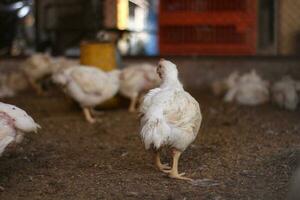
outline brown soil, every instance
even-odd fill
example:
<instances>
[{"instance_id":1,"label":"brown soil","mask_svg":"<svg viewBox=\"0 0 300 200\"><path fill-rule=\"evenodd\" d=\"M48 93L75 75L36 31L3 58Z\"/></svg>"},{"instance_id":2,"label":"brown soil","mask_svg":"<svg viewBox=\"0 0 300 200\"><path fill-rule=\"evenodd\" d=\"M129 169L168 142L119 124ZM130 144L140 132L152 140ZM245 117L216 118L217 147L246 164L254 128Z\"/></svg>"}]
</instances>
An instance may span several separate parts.
<instances>
[{"instance_id":1,"label":"brown soil","mask_svg":"<svg viewBox=\"0 0 300 200\"><path fill-rule=\"evenodd\" d=\"M30 113L43 128L36 134L27 134L25 140L15 153L7 154L0 158L0 185L4 188L0 193L0 200L67 199L183 199L212 199L216 200L227 199L259 199L268 200L285 199L288 188L288 182L296 165L297 146L300 140L300 111L292 112L279 109L271 105L248 107L226 104L205 92L191 92L200 102L204 120L198 138L183 154L180 163L180 171L186 172L188 176L198 180L192 184L187 182L170 179L153 167L150 153L145 151L139 137L139 125L137 115L128 113L126 108L105 111L98 118L102 120L96 124L91 125L84 121L81 111L61 94L54 94L44 97L38 97L33 94L25 94L4 101L18 106Z\"/></svg>"}]
</instances>

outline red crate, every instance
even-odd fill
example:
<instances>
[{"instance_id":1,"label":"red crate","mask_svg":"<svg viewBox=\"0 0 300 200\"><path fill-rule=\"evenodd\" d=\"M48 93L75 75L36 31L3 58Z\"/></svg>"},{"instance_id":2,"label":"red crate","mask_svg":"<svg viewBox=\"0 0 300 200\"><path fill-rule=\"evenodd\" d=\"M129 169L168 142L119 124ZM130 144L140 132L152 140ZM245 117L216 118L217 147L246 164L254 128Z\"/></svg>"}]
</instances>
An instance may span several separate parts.
<instances>
[{"instance_id":1,"label":"red crate","mask_svg":"<svg viewBox=\"0 0 300 200\"><path fill-rule=\"evenodd\" d=\"M160 0L159 30L159 46L161 55L216 55L253 55L256 51L256 36L257 32L256 23L257 12L256 5L256 0Z\"/></svg>"},{"instance_id":2,"label":"red crate","mask_svg":"<svg viewBox=\"0 0 300 200\"><path fill-rule=\"evenodd\" d=\"M197 12L228 11L245 11L249 8L248 3L254 1L252 0L249 1L245 0L161 0L161 11L166 12Z\"/></svg>"}]
</instances>

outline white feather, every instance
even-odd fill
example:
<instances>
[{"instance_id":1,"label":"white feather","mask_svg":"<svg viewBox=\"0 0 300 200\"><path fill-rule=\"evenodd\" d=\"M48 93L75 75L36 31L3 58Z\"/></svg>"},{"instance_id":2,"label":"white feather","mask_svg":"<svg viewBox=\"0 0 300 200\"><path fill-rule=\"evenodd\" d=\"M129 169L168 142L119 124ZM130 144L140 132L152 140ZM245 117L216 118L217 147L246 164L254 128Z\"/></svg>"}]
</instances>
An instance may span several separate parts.
<instances>
[{"instance_id":1,"label":"white feather","mask_svg":"<svg viewBox=\"0 0 300 200\"><path fill-rule=\"evenodd\" d=\"M154 148L158 149L165 145L169 145L179 150L184 151L191 142L193 142L199 130L202 119L200 108L198 103L191 95L184 91L182 86L178 79L178 74L176 66L172 63L164 60L159 63L163 66L162 75L163 81L160 87L149 91L149 93L145 96L140 109L142 115L141 122L141 131L140 133L146 149L149 149L152 144Z\"/></svg>"},{"instance_id":2,"label":"white feather","mask_svg":"<svg viewBox=\"0 0 300 200\"><path fill-rule=\"evenodd\" d=\"M237 71L233 71L228 77L223 80L219 81L214 81L211 86L212 91L214 95L219 96L223 95L231 88L236 84L239 78L239 73Z\"/></svg>"},{"instance_id":3,"label":"white feather","mask_svg":"<svg viewBox=\"0 0 300 200\"><path fill-rule=\"evenodd\" d=\"M224 101L229 102L235 101L240 104L244 105L248 105L252 106L261 104L265 103L270 100L269 99L269 84L266 80L265 82L254 70L249 73L245 74L239 78L237 82L231 86L229 90L227 92L224 98Z\"/></svg>"},{"instance_id":4,"label":"white feather","mask_svg":"<svg viewBox=\"0 0 300 200\"><path fill-rule=\"evenodd\" d=\"M39 127L40 129L40 126L36 123L34 121L25 111L12 105L3 103L0 102L0 127L1 125L0 134L0 155L3 155L2 154L5 149L10 143L14 142L17 144L21 143L26 132L36 132Z\"/></svg>"},{"instance_id":5,"label":"white feather","mask_svg":"<svg viewBox=\"0 0 300 200\"><path fill-rule=\"evenodd\" d=\"M290 77L283 77L280 81L276 82L272 87L272 98L273 102L280 106L290 110L295 110L297 107L299 100L299 98L297 92L297 82L295 81Z\"/></svg>"},{"instance_id":6,"label":"white feather","mask_svg":"<svg viewBox=\"0 0 300 200\"><path fill-rule=\"evenodd\" d=\"M25 61L22 68L24 71L24 72L29 78L33 80L37 80L42 78L47 75L49 75L51 74L51 70L49 66L51 62L51 57L47 54L34 54Z\"/></svg>"},{"instance_id":7,"label":"white feather","mask_svg":"<svg viewBox=\"0 0 300 200\"><path fill-rule=\"evenodd\" d=\"M122 69L120 84L120 93L126 97L131 98L131 99L138 96L143 92L146 92L153 88L157 87L159 85L160 81L160 80L156 72L156 68L153 66L147 63L143 63L139 65L133 65L128 67L123 70Z\"/></svg>"},{"instance_id":8,"label":"white feather","mask_svg":"<svg viewBox=\"0 0 300 200\"><path fill-rule=\"evenodd\" d=\"M6 113L8 116L12 118L14 122L14 126L18 129L24 132L36 132L39 127L40 129L40 126L23 110L13 105L2 103L0 101L0 112Z\"/></svg>"},{"instance_id":9,"label":"white feather","mask_svg":"<svg viewBox=\"0 0 300 200\"><path fill-rule=\"evenodd\" d=\"M94 67L82 66L77 67L69 68L53 76L53 81L58 84L62 86L68 94L82 106L92 107L102 103L107 100L111 98L118 92L119 86L119 80L120 72L117 70L110 72L105 72L99 69Z\"/></svg>"}]
</instances>

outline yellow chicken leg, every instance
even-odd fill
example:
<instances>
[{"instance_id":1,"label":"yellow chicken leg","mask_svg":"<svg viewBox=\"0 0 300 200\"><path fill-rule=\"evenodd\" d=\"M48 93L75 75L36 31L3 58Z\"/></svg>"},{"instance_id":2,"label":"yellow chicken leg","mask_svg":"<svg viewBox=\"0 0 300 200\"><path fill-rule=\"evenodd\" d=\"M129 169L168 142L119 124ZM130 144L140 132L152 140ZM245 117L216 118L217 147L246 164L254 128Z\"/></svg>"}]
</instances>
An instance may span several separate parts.
<instances>
[{"instance_id":1,"label":"yellow chicken leg","mask_svg":"<svg viewBox=\"0 0 300 200\"><path fill-rule=\"evenodd\" d=\"M136 107L138 96L137 94L136 96L132 97L130 103L129 112L135 112L136 111Z\"/></svg>"},{"instance_id":2,"label":"yellow chicken leg","mask_svg":"<svg viewBox=\"0 0 300 200\"><path fill-rule=\"evenodd\" d=\"M162 164L160 158L160 153L157 151L154 156L154 158L155 166L161 171L167 170L172 168L167 164Z\"/></svg>"},{"instance_id":3,"label":"yellow chicken leg","mask_svg":"<svg viewBox=\"0 0 300 200\"><path fill-rule=\"evenodd\" d=\"M33 80L29 78L28 79L29 85L33 88L36 93L41 96L45 94L45 93L39 84L37 83Z\"/></svg>"},{"instance_id":4,"label":"yellow chicken leg","mask_svg":"<svg viewBox=\"0 0 300 200\"><path fill-rule=\"evenodd\" d=\"M103 111L99 111L92 108L90 108L90 113L94 116L100 116L104 114L104 112ZM97 118L97 120L98 120L98 119Z\"/></svg>"},{"instance_id":5,"label":"yellow chicken leg","mask_svg":"<svg viewBox=\"0 0 300 200\"><path fill-rule=\"evenodd\" d=\"M96 122L96 121L92 116L89 108L83 108L83 112L86 119L90 124L91 122L91 124Z\"/></svg>"},{"instance_id":6,"label":"yellow chicken leg","mask_svg":"<svg viewBox=\"0 0 300 200\"><path fill-rule=\"evenodd\" d=\"M170 170L164 170L165 173L169 173L169 177L171 178L183 180L192 181L193 179L186 177L184 177L184 174L186 173L180 173L179 175L178 170L178 162L181 155L181 152L175 149L173 149L173 162L172 169Z\"/></svg>"}]
</instances>

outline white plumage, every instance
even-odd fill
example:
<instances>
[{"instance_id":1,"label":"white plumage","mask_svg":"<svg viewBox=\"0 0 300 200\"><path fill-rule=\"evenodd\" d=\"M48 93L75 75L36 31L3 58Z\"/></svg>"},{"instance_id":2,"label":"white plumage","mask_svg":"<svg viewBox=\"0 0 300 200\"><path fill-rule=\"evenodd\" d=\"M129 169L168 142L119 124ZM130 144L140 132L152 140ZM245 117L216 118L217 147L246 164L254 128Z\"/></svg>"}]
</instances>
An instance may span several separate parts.
<instances>
[{"instance_id":1,"label":"white plumage","mask_svg":"<svg viewBox=\"0 0 300 200\"><path fill-rule=\"evenodd\" d=\"M35 81L42 78L47 75L49 75L51 74L51 70L49 66L51 62L51 58L50 55L46 54L35 54L31 56L23 63L23 65L22 69L23 69L25 73L30 79Z\"/></svg>"},{"instance_id":2,"label":"white plumage","mask_svg":"<svg viewBox=\"0 0 300 200\"><path fill-rule=\"evenodd\" d=\"M281 107L291 110L295 110L297 107L299 100L299 98L297 92L299 89L297 87L298 82L292 79L291 77L287 76L285 77L284 77L279 81L275 83L272 87L271 92L272 90L272 101Z\"/></svg>"},{"instance_id":3,"label":"white plumage","mask_svg":"<svg viewBox=\"0 0 300 200\"><path fill-rule=\"evenodd\" d=\"M58 73L69 68L75 67L79 66L79 64L78 60L70 59L63 57L55 57L57 58L52 58L50 64L49 62L49 67L52 75L56 73Z\"/></svg>"},{"instance_id":4,"label":"white plumage","mask_svg":"<svg viewBox=\"0 0 300 200\"><path fill-rule=\"evenodd\" d=\"M79 103L84 110L85 115L87 120L92 123L96 120L92 118L89 110L97 105L98 105L111 98L118 92L119 88L119 81L120 71L116 70L109 72L105 72L99 69L94 67L82 66L76 66L78 67L69 68L65 70L60 73L58 73L53 76L53 81L63 87L66 93Z\"/></svg>"},{"instance_id":5,"label":"white plumage","mask_svg":"<svg viewBox=\"0 0 300 200\"><path fill-rule=\"evenodd\" d=\"M28 82L24 74L25 73L19 72L21 71L17 71L15 72L8 73L2 74L0 76L0 98L9 97L15 96L18 92L23 91L28 88Z\"/></svg>"},{"instance_id":6,"label":"white plumage","mask_svg":"<svg viewBox=\"0 0 300 200\"><path fill-rule=\"evenodd\" d=\"M23 64L22 69L28 80L33 89L39 94L43 93L43 91L41 87L38 83L38 81L44 79L44 78L70 67L78 65L78 62L74 60L68 59L67 59L63 57L54 58L47 54L39 54L39 53L33 55L26 60Z\"/></svg>"},{"instance_id":7,"label":"white plumage","mask_svg":"<svg viewBox=\"0 0 300 200\"><path fill-rule=\"evenodd\" d=\"M15 91L11 88L9 87L8 83L8 79L7 75L1 74L0 77L0 98L11 97L15 96Z\"/></svg>"},{"instance_id":8,"label":"white plumage","mask_svg":"<svg viewBox=\"0 0 300 200\"><path fill-rule=\"evenodd\" d=\"M261 78L256 72L257 71L253 70L249 73L247 73L240 77L236 83L230 88L226 94L224 99L226 102L230 102L235 101L240 104L244 105L248 105L252 106L261 104L265 103L269 101L269 83Z\"/></svg>"},{"instance_id":9,"label":"white plumage","mask_svg":"<svg viewBox=\"0 0 300 200\"><path fill-rule=\"evenodd\" d=\"M223 95L231 88L236 84L239 78L239 73L237 71L233 71L228 77L223 80L219 81L214 81L211 86L212 91L214 95L218 96L222 96Z\"/></svg>"},{"instance_id":10,"label":"white plumage","mask_svg":"<svg viewBox=\"0 0 300 200\"><path fill-rule=\"evenodd\" d=\"M182 176L182 174L178 174L178 160L180 155L195 139L198 133L202 119L200 108L198 103L190 94L185 91L178 79L178 73L176 65L175 65L169 61L161 60L157 69L157 72L162 79L162 83L160 87L152 90L146 95L141 105L140 111L142 115L141 122L141 131L140 133L146 149L152 147L157 151L155 164L160 170L165 171L165 165L161 164L159 157L159 149L165 146L170 146L173 150L173 166L171 170L167 171L172 178L185 179L189 179Z\"/></svg>"},{"instance_id":11,"label":"white plumage","mask_svg":"<svg viewBox=\"0 0 300 200\"><path fill-rule=\"evenodd\" d=\"M19 144L23 139L24 134L28 132L37 132L38 128L40 128L40 126L36 123L34 121L25 111L13 105L2 103L0 101L0 124L1 128L0 133L0 154L1 156L5 149L10 143L14 143Z\"/></svg>"},{"instance_id":12,"label":"white plumage","mask_svg":"<svg viewBox=\"0 0 300 200\"><path fill-rule=\"evenodd\" d=\"M141 95L141 94L146 92L158 86L160 82L160 80L156 72L156 67L151 65L152 64L145 63L141 63L143 64L129 66L123 70L122 71L120 81L120 92L123 96L128 97L131 101L129 109L130 112L134 112L136 110L136 106L138 99Z\"/></svg>"}]
</instances>

